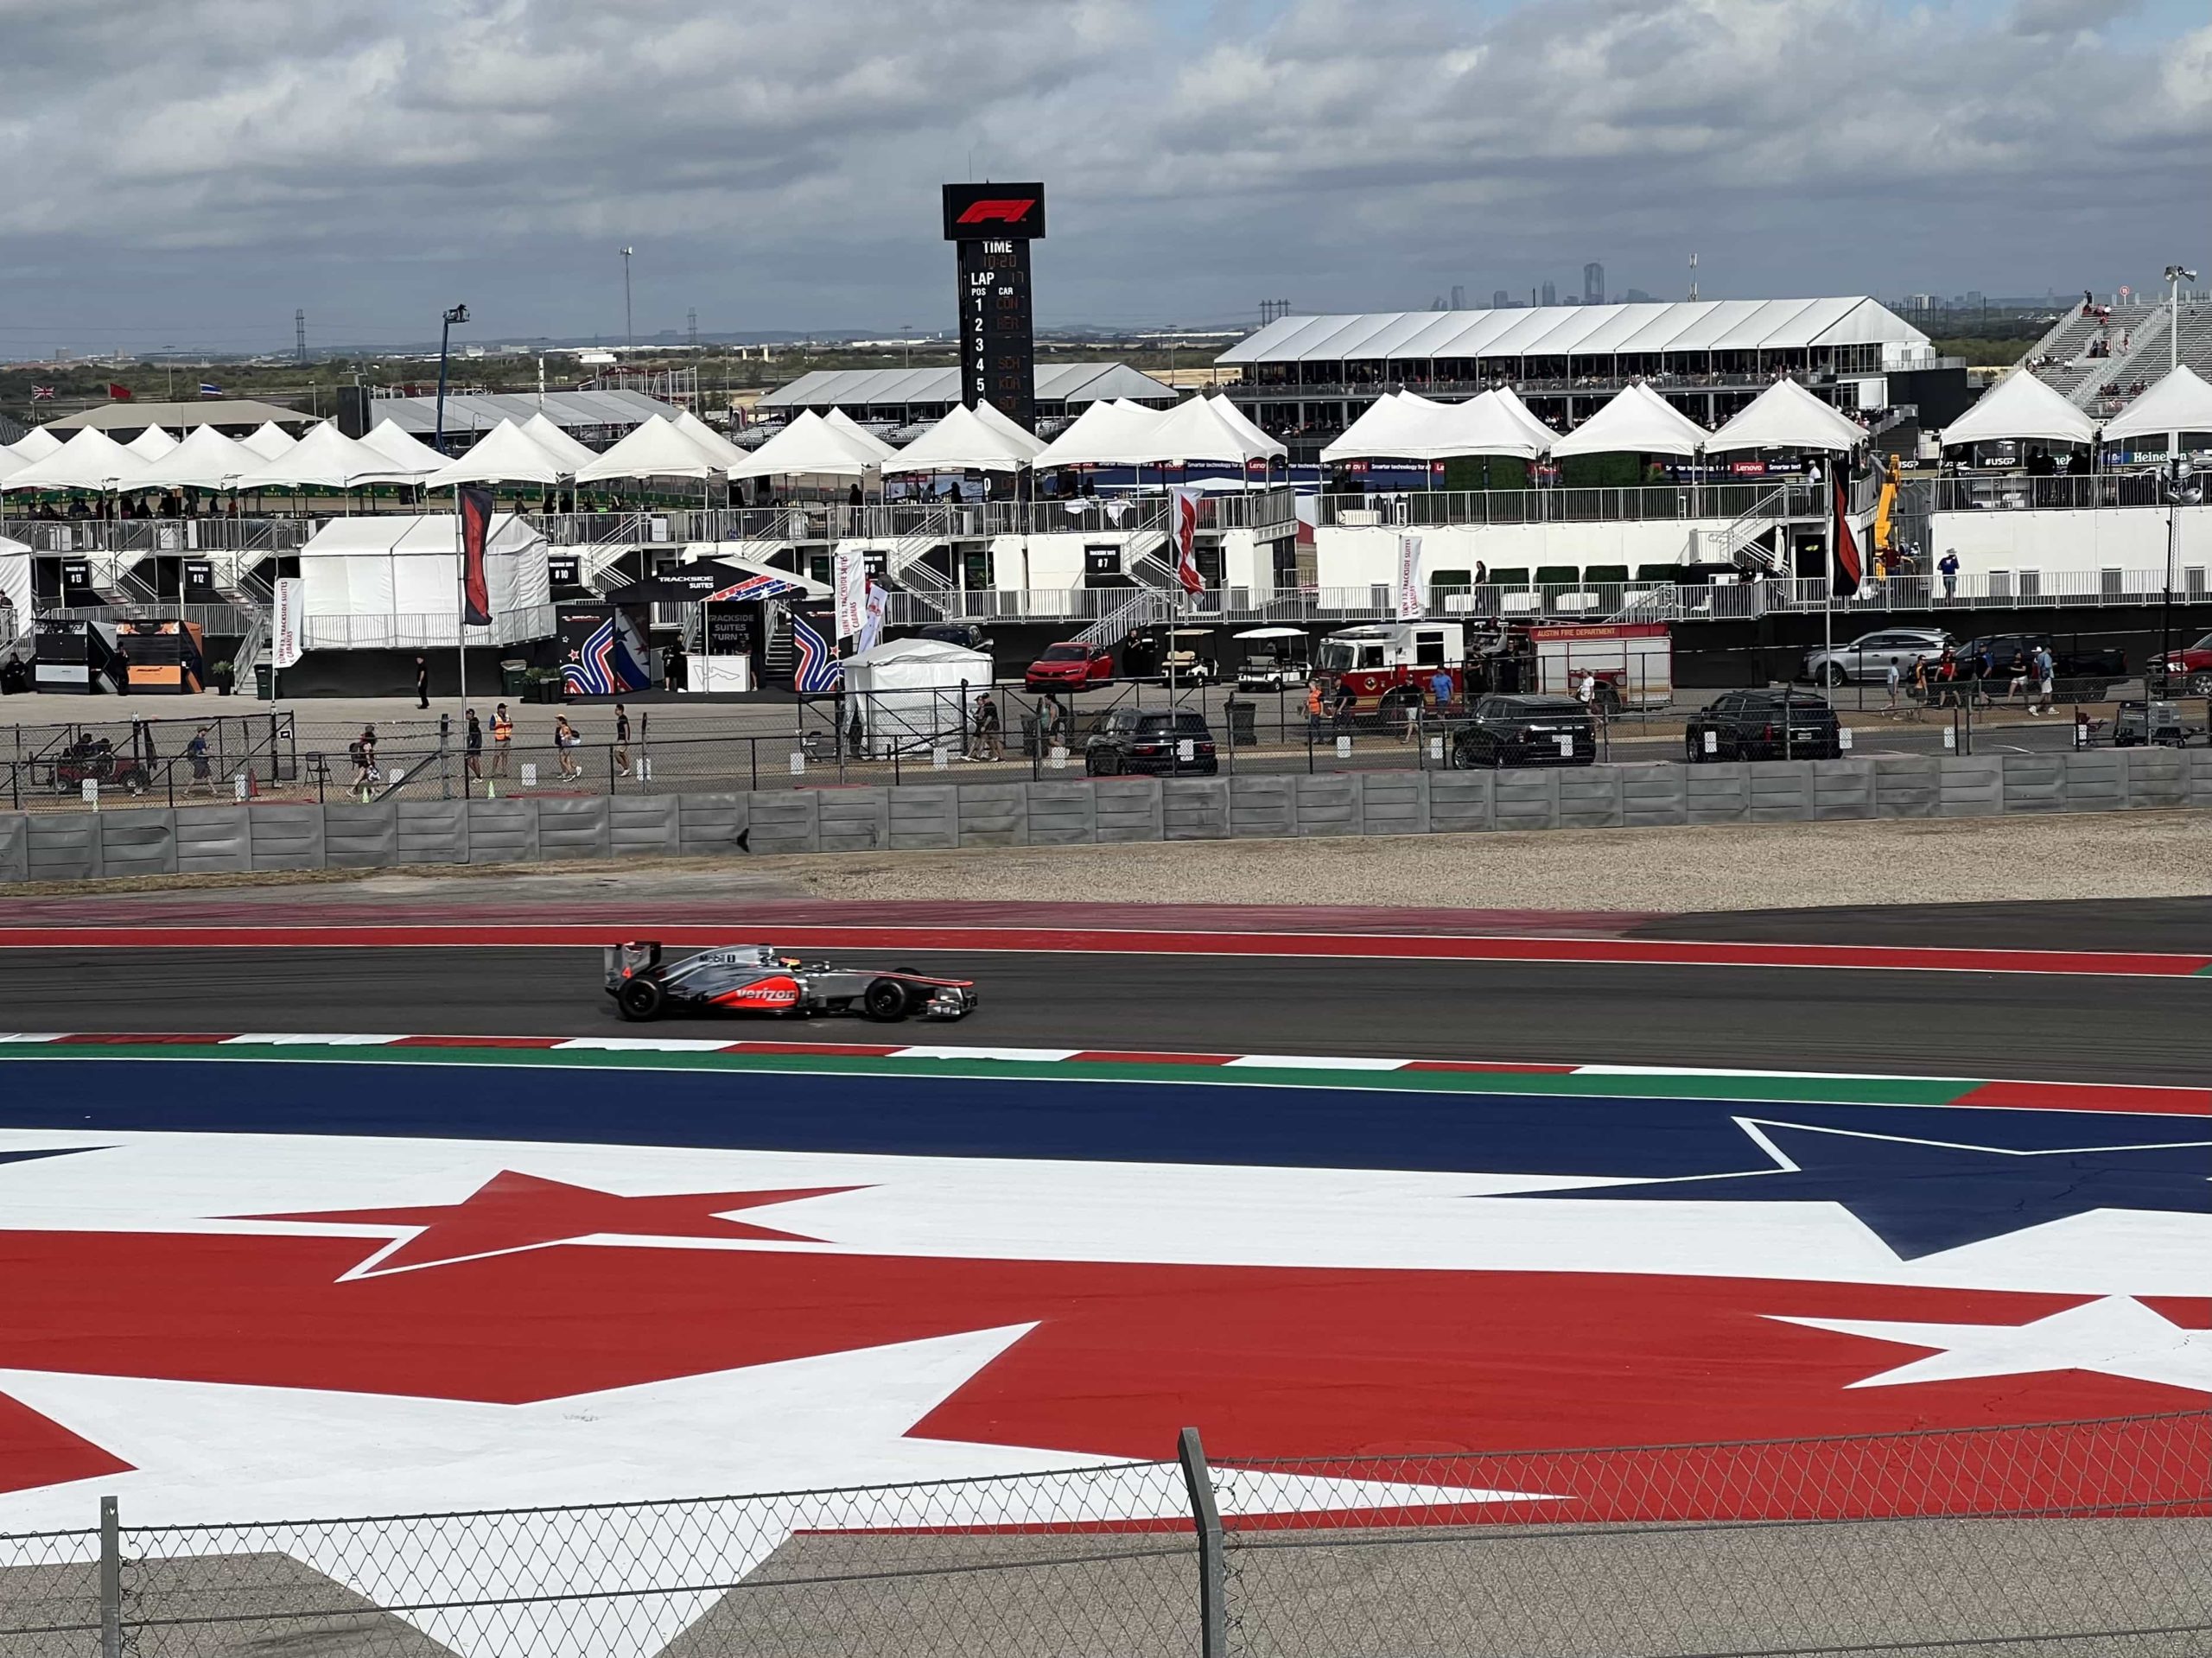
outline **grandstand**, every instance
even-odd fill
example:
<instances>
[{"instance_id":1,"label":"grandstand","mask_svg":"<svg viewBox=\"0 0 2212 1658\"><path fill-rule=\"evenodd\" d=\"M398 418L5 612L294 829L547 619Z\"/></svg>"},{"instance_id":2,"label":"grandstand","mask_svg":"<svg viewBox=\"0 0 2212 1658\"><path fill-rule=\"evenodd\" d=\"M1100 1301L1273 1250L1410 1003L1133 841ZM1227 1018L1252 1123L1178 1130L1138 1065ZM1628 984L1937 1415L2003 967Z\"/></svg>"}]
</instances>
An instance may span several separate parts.
<instances>
[{"instance_id":1,"label":"grandstand","mask_svg":"<svg viewBox=\"0 0 2212 1658\"><path fill-rule=\"evenodd\" d=\"M2171 364L2171 310L2162 301L2106 306L2085 304L2061 317L2026 354L2022 364L2099 421L2113 417L2166 372ZM2212 378L2212 296L2184 297L2179 309L2179 361Z\"/></svg>"}]
</instances>

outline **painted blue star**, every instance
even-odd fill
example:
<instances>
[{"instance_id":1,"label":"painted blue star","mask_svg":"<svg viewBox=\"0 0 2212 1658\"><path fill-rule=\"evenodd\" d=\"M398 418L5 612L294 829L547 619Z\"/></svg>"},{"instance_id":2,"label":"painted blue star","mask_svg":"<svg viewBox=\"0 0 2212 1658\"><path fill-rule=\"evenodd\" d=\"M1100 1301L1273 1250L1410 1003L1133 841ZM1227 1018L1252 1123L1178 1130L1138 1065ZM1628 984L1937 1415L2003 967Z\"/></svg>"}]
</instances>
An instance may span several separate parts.
<instances>
[{"instance_id":1,"label":"painted blue star","mask_svg":"<svg viewBox=\"0 0 2212 1658\"><path fill-rule=\"evenodd\" d=\"M1567 1197L1584 1200L1831 1202L1844 1207L1903 1259L1910 1259L2101 1209L2212 1215L2212 1140L2027 1150L1931 1140L1739 1117L1737 1124L1770 1157L1775 1166L1585 1189L1523 1194L1527 1197Z\"/></svg>"}]
</instances>

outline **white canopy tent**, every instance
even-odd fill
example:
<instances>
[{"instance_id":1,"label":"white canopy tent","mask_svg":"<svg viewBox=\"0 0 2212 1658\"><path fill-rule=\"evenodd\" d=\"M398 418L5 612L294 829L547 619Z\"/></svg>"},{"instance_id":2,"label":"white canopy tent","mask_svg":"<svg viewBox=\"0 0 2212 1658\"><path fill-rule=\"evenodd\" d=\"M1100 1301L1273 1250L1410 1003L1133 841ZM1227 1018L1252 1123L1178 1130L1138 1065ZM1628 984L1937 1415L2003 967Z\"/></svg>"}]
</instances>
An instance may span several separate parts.
<instances>
[{"instance_id":1,"label":"white canopy tent","mask_svg":"<svg viewBox=\"0 0 2212 1658\"><path fill-rule=\"evenodd\" d=\"M864 752L873 758L959 744L965 728L963 695L969 699L992 685L995 668L990 656L936 639L906 638L884 644L844 659L844 683L849 705L857 709L862 726Z\"/></svg>"},{"instance_id":2,"label":"white canopy tent","mask_svg":"<svg viewBox=\"0 0 2212 1658\"><path fill-rule=\"evenodd\" d=\"M1039 454L1034 463L1039 468L1078 465L1133 465L1160 461L1150 437L1167 415L1124 398L1092 403Z\"/></svg>"},{"instance_id":3,"label":"white canopy tent","mask_svg":"<svg viewBox=\"0 0 2212 1658\"><path fill-rule=\"evenodd\" d=\"M212 426L194 427L177 446L147 466L149 481L165 487L227 490L234 488L238 477L264 465L264 459Z\"/></svg>"},{"instance_id":4,"label":"white canopy tent","mask_svg":"<svg viewBox=\"0 0 2212 1658\"><path fill-rule=\"evenodd\" d=\"M1785 378L1772 384L1708 438L1704 446L1707 453L1723 453L1752 449L1791 449L1848 453L1867 441L1867 433L1858 424L1791 379Z\"/></svg>"},{"instance_id":5,"label":"white canopy tent","mask_svg":"<svg viewBox=\"0 0 2212 1658\"><path fill-rule=\"evenodd\" d=\"M373 425L359 441L392 461L395 466L407 470L418 479L426 477L443 466L446 457L387 419Z\"/></svg>"},{"instance_id":6,"label":"white canopy tent","mask_svg":"<svg viewBox=\"0 0 2212 1658\"><path fill-rule=\"evenodd\" d=\"M145 486L146 463L96 429L84 428L42 460L30 461L0 481L0 489L10 491L74 490L99 491L129 490Z\"/></svg>"},{"instance_id":7,"label":"white canopy tent","mask_svg":"<svg viewBox=\"0 0 2212 1658\"><path fill-rule=\"evenodd\" d=\"M841 409L833 409L823 418L829 425L855 442L879 464L889 462L896 457L895 448L867 430Z\"/></svg>"},{"instance_id":8,"label":"white canopy tent","mask_svg":"<svg viewBox=\"0 0 2212 1658\"><path fill-rule=\"evenodd\" d=\"M236 487L246 491L306 487L344 489L376 482L412 481L415 475L378 451L344 435L333 422L325 422L314 428L289 449L240 476Z\"/></svg>"},{"instance_id":9,"label":"white canopy tent","mask_svg":"<svg viewBox=\"0 0 2212 1658\"><path fill-rule=\"evenodd\" d=\"M540 410L521 422L520 431L556 461L569 467L572 476L574 469L588 464L597 458L597 453L570 435Z\"/></svg>"},{"instance_id":10,"label":"white canopy tent","mask_svg":"<svg viewBox=\"0 0 2212 1658\"><path fill-rule=\"evenodd\" d=\"M2212 386L2184 363L2171 370L2119 415L2106 423L2102 433L2107 439L2118 440L2196 432L2212 432Z\"/></svg>"},{"instance_id":11,"label":"white canopy tent","mask_svg":"<svg viewBox=\"0 0 2212 1658\"><path fill-rule=\"evenodd\" d=\"M688 410L679 410L670 422L676 429L715 460L722 475L727 476L728 467L741 463L747 453Z\"/></svg>"},{"instance_id":12,"label":"white canopy tent","mask_svg":"<svg viewBox=\"0 0 2212 1658\"><path fill-rule=\"evenodd\" d=\"M178 447L178 440L159 426L151 426L123 447L143 460L153 461Z\"/></svg>"},{"instance_id":13,"label":"white canopy tent","mask_svg":"<svg viewBox=\"0 0 2212 1658\"><path fill-rule=\"evenodd\" d=\"M1625 387L1586 422L1566 435L1554 440L1550 452L1554 459L1599 454L1658 454L1689 457L1704 447L1709 435L1643 384L1637 383Z\"/></svg>"},{"instance_id":14,"label":"white canopy tent","mask_svg":"<svg viewBox=\"0 0 2212 1658\"><path fill-rule=\"evenodd\" d=\"M1325 464L1356 459L1428 460L1446 416L1446 405L1402 390L1379 397L1361 413L1338 438L1323 448L1319 457Z\"/></svg>"},{"instance_id":15,"label":"white canopy tent","mask_svg":"<svg viewBox=\"0 0 2212 1658\"><path fill-rule=\"evenodd\" d=\"M570 477L570 470L565 462L552 454L509 418L493 428L467 452L446 463L423 480L431 488L483 483L531 483L549 486Z\"/></svg>"},{"instance_id":16,"label":"white canopy tent","mask_svg":"<svg viewBox=\"0 0 2212 1658\"><path fill-rule=\"evenodd\" d=\"M1535 415L1510 386L1500 386L1485 394L1519 426L1527 431L1540 454L1548 451L1559 435Z\"/></svg>"},{"instance_id":17,"label":"white canopy tent","mask_svg":"<svg viewBox=\"0 0 2212 1658\"><path fill-rule=\"evenodd\" d=\"M1003 427L992 423L976 409L957 403L949 412L898 452L885 469L894 472L1015 471L1029 466L1046 446L1001 414Z\"/></svg>"},{"instance_id":18,"label":"white canopy tent","mask_svg":"<svg viewBox=\"0 0 2212 1658\"><path fill-rule=\"evenodd\" d=\"M304 631L311 648L419 648L429 644L454 644L459 637L459 556L457 518L448 514L371 515L330 520L300 551ZM516 514L495 514L486 538L485 569L495 643L536 636L550 626L550 598L544 538Z\"/></svg>"},{"instance_id":19,"label":"white canopy tent","mask_svg":"<svg viewBox=\"0 0 2212 1658\"><path fill-rule=\"evenodd\" d=\"M2092 443L2095 435L2094 423L2088 415L2031 372L2019 369L2001 380L1941 434L1942 447L1995 441L2037 441L2077 444Z\"/></svg>"},{"instance_id":20,"label":"white canopy tent","mask_svg":"<svg viewBox=\"0 0 2212 1658\"><path fill-rule=\"evenodd\" d=\"M639 424L603 454L575 469L575 482L582 484L617 479L678 478L702 479L726 476L728 463L707 450L664 417L656 414Z\"/></svg>"},{"instance_id":21,"label":"white canopy tent","mask_svg":"<svg viewBox=\"0 0 2212 1658\"><path fill-rule=\"evenodd\" d=\"M238 441L247 448L264 460L273 459L289 451L298 441L272 422L268 422Z\"/></svg>"},{"instance_id":22,"label":"white canopy tent","mask_svg":"<svg viewBox=\"0 0 2212 1658\"><path fill-rule=\"evenodd\" d=\"M727 468L732 479L785 475L824 475L857 477L882 464L881 459L833 423L810 410L802 412L756 450L746 454L741 462Z\"/></svg>"},{"instance_id":23,"label":"white canopy tent","mask_svg":"<svg viewBox=\"0 0 2212 1658\"><path fill-rule=\"evenodd\" d=\"M1532 461L1551 445L1556 435L1538 425L1516 400L1508 403L1497 391L1487 391L1467 402L1446 406L1443 443L1434 453L1434 458L1492 456Z\"/></svg>"},{"instance_id":24,"label":"white canopy tent","mask_svg":"<svg viewBox=\"0 0 2212 1658\"><path fill-rule=\"evenodd\" d=\"M29 630L33 612L33 582L31 570L31 548L13 539L0 538L0 595L12 609L16 631L19 633Z\"/></svg>"},{"instance_id":25,"label":"white canopy tent","mask_svg":"<svg viewBox=\"0 0 2212 1658\"><path fill-rule=\"evenodd\" d=\"M1232 406L1224 399L1199 396L1189 398L1160 416L1138 447L1150 448L1150 454L1130 453L1138 465L1159 461L1172 464L1224 464L1241 466L1251 460L1286 456L1287 448L1243 418L1232 420L1221 411Z\"/></svg>"},{"instance_id":26,"label":"white canopy tent","mask_svg":"<svg viewBox=\"0 0 2212 1658\"><path fill-rule=\"evenodd\" d=\"M3 482L13 473L30 464L27 460L19 456L6 446L0 446L0 482Z\"/></svg>"},{"instance_id":27,"label":"white canopy tent","mask_svg":"<svg viewBox=\"0 0 2212 1658\"><path fill-rule=\"evenodd\" d=\"M43 460L62 447L63 440L55 436L52 430L44 427L36 427L8 448L18 458L24 461Z\"/></svg>"}]
</instances>

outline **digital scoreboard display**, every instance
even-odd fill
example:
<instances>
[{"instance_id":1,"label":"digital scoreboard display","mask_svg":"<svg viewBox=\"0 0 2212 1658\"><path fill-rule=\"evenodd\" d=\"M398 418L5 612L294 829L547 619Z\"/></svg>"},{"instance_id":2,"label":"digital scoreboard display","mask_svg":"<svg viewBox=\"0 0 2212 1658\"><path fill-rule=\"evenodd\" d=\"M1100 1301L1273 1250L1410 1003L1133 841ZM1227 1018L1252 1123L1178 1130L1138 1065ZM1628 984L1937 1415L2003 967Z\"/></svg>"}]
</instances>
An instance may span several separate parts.
<instances>
[{"instance_id":1,"label":"digital scoreboard display","mask_svg":"<svg viewBox=\"0 0 2212 1658\"><path fill-rule=\"evenodd\" d=\"M1045 206L1042 183L946 184L943 188L944 238L956 243L960 307L962 401L971 407L988 402L1030 431L1035 429L1035 364L1029 244L1045 235Z\"/></svg>"}]
</instances>

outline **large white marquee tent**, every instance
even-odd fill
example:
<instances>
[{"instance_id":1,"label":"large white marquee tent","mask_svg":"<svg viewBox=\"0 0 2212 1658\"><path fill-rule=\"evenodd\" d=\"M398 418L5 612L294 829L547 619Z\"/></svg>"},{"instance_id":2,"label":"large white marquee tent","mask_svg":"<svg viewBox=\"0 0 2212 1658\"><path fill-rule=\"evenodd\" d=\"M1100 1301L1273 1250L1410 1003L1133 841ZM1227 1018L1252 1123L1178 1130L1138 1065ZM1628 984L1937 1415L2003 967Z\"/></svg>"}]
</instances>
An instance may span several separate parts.
<instances>
[{"instance_id":1,"label":"large white marquee tent","mask_svg":"<svg viewBox=\"0 0 2212 1658\"><path fill-rule=\"evenodd\" d=\"M457 518L447 513L404 516L363 516L330 520L300 549L305 635L315 648L415 648L459 638L459 556ZM501 512L491 521L484 562L495 641L534 636L539 608L550 607L546 542L524 518Z\"/></svg>"}]
</instances>

